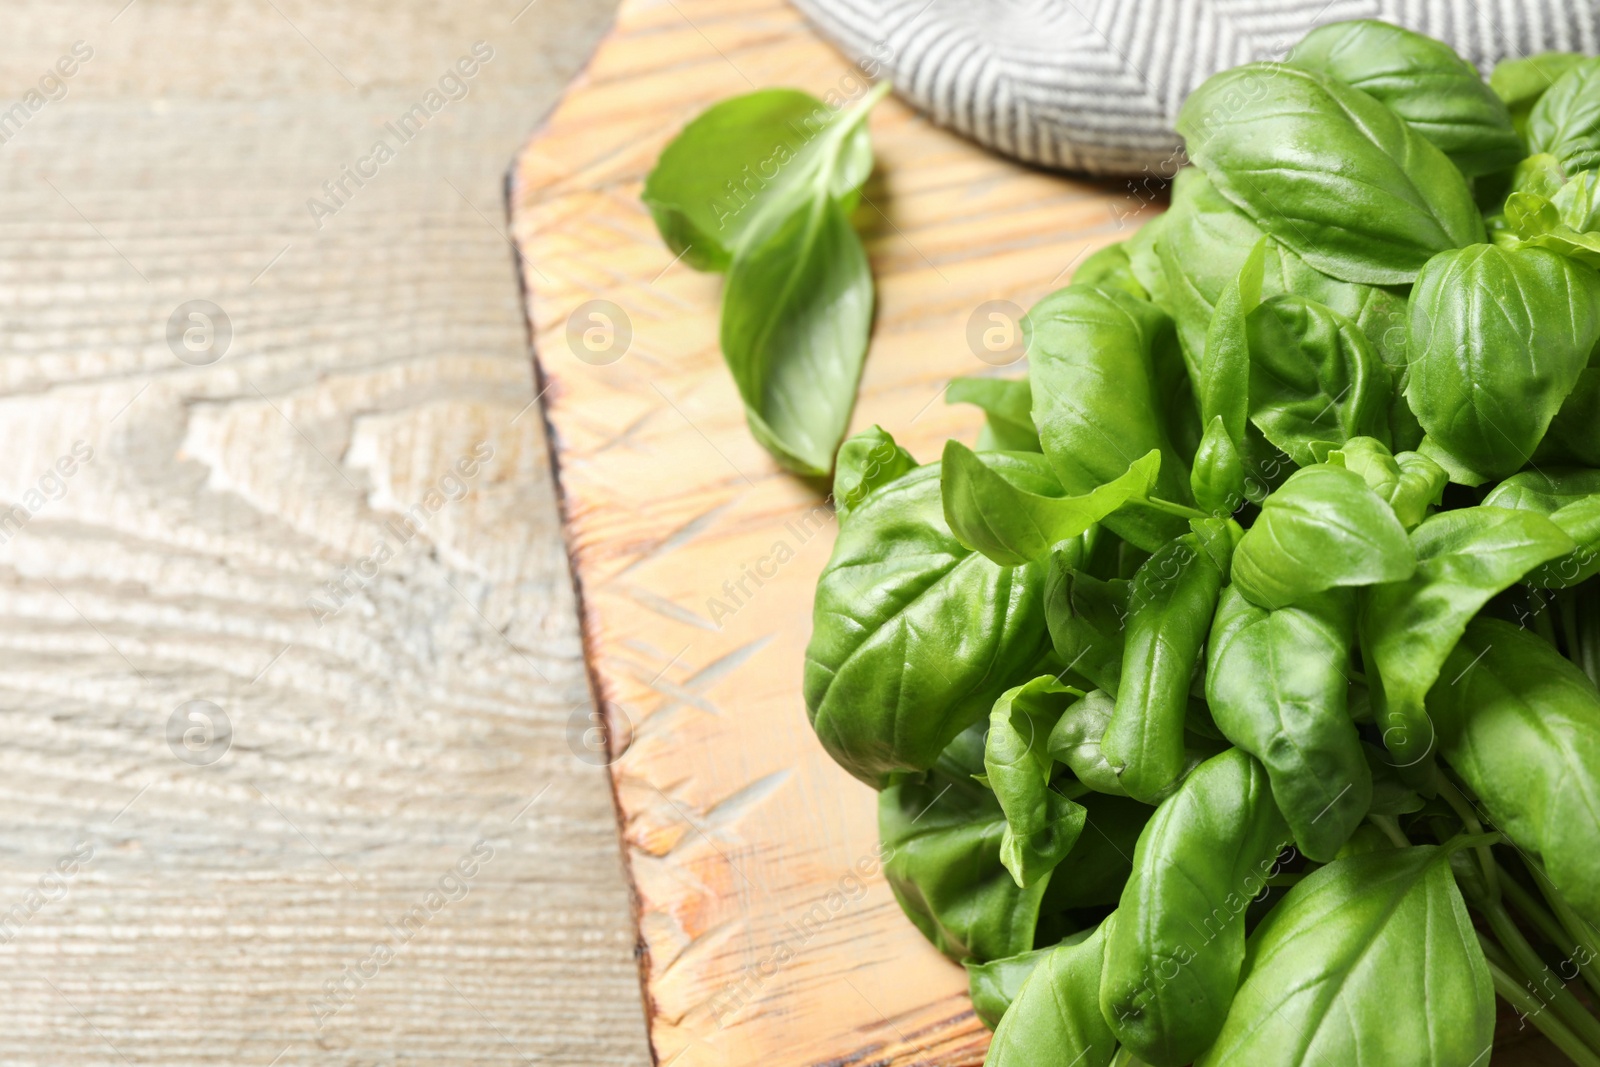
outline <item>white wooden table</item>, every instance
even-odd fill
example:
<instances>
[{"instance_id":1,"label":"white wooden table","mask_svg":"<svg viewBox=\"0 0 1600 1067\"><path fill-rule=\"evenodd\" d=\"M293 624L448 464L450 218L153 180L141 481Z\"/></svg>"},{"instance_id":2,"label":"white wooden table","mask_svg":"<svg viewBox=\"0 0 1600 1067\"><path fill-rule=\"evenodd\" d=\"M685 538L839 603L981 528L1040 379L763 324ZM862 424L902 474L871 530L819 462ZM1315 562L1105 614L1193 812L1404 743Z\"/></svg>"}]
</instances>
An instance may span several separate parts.
<instances>
[{"instance_id":1,"label":"white wooden table","mask_svg":"<svg viewBox=\"0 0 1600 1067\"><path fill-rule=\"evenodd\" d=\"M568 725L587 692L503 210L504 169L609 20L611 4L582 0L473 0L455 3L282 0L13 0L0 35L0 614L0 1062L8 1064L646 1064L634 943L608 782ZM409 114L418 131L408 139L384 128Z\"/></svg>"}]
</instances>

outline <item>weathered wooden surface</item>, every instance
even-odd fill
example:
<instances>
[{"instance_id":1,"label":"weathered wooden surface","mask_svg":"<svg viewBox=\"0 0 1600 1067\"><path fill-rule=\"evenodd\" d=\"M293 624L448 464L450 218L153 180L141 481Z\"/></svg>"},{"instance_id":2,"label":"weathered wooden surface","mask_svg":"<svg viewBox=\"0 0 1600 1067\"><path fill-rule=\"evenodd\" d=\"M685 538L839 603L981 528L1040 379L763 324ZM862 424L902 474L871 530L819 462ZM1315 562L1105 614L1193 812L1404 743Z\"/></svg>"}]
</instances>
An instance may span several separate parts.
<instances>
[{"instance_id":1,"label":"weathered wooden surface","mask_svg":"<svg viewBox=\"0 0 1600 1067\"><path fill-rule=\"evenodd\" d=\"M0 517L44 482L42 505L0 544L0 924L0 1062L8 1064L646 1064L631 920L605 773L575 757L567 720L586 692L569 577L561 545L502 201L504 167L610 20L609 5L577 0L460 3L134 0L8 3L0 43L0 112L22 98L80 39L94 54L0 148ZM306 205L481 39L495 56L319 230ZM233 323L228 351L209 366L180 362L164 338L170 313L193 298L220 304ZM189 700L212 701L232 720L232 748L209 766L181 762L167 744L168 718ZM315 1002L417 905L427 921L319 1027ZM479 441L495 451L403 548L383 524L422 500ZM306 602L386 538L399 552L349 589L349 603L319 626ZM58 485L48 472L77 442L93 454ZM465 855L472 877L448 881L434 911L427 896Z\"/></svg>"},{"instance_id":2,"label":"weathered wooden surface","mask_svg":"<svg viewBox=\"0 0 1600 1067\"><path fill-rule=\"evenodd\" d=\"M874 798L825 757L806 724L799 683L813 584L831 549L832 521L816 489L780 473L750 437L716 345L719 280L671 263L637 194L665 140L708 103L756 85L791 85L849 96L862 84L781 0L630 0L582 78L522 155L513 189L513 232L520 246L591 666L601 691L635 736L613 768L640 920L654 1053L663 1064L977 1063L987 1039L968 1007L964 971L942 960L899 913L876 867ZM973 414L945 406L941 393L951 375L1001 371L968 342L969 324L986 300L1026 305L1063 282L1079 258L1118 235L1145 204L1123 187L1080 184L995 159L889 101L871 119L881 166L862 217L879 293L878 319L854 425L880 423L925 460L947 436L974 428ZM606 348L605 321L588 319L593 299L611 301L632 325L627 350Z\"/></svg>"}]
</instances>

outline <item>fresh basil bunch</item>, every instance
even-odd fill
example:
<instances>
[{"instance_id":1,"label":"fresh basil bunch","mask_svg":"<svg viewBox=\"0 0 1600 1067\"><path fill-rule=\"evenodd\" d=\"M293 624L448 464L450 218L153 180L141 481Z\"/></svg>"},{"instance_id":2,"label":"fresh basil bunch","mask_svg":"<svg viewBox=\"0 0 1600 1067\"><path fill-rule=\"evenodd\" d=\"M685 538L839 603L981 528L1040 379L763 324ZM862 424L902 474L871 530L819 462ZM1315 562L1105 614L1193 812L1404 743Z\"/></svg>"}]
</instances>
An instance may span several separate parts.
<instances>
[{"instance_id":1,"label":"fresh basil bunch","mask_svg":"<svg viewBox=\"0 0 1600 1067\"><path fill-rule=\"evenodd\" d=\"M819 584L804 677L807 708L822 744L849 772L878 790L888 879L907 914L943 952L970 967L974 1007L995 1032L989 1064L1467 1067L1487 1061L1499 995L1578 1064L1600 1067L1600 1022L1583 1004L1600 985L1600 362L1600 60L1547 55L1506 65L1489 84L1447 46L1380 22L1349 22L1319 28L1281 64L1251 64L1216 76L1191 95L1177 120L1195 165L1178 176L1170 212L1083 264L1076 282L1033 307L1027 380L959 379L949 393L988 416L976 449L954 441L922 466L879 427L845 442L836 469L840 539Z\"/></svg>"}]
</instances>

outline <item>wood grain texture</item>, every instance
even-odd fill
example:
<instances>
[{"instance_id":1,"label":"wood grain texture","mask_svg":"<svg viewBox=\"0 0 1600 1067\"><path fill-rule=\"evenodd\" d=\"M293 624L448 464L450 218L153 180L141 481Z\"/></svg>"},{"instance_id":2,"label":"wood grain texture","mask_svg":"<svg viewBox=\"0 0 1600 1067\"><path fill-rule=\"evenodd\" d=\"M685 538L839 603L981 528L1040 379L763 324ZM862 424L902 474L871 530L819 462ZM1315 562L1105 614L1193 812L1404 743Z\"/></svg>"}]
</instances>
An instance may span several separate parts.
<instances>
[{"instance_id":1,"label":"wood grain texture","mask_svg":"<svg viewBox=\"0 0 1600 1067\"><path fill-rule=\"evenodd\" d=\"M137 0L66 4L29 0L8 5L0 47L0 113L82 40L94 54L0 145L0 897L0 1062L8 1064L643 1064L649 1060L609 784L568 728L587 688L503 210L504 167L609 21L609 6L580 0L457 3ZM319 228L306 206L481 39L495 56ZM181 363L165 339L169 315L193 298L220 304L233 324L229 349L211 365ZM210 766L182 762L168 746L168 718L190 700L214 702L232 722L232 748ZM307 601L342 583L346 604L320 623ZM93 452L58 488L50 470L78 443ZM477 447L494 450L459 487L445 477ZM403 511L438 501L410 538L394 532ZM10 529L3 517L44 483L43 502ZM394 555L361 574L379 542Z\"/></svg>"},{"instance_id":2,"label":"wood grain texture","mask_svg":"<svg viewBox=\"0 0 1600 1067\"><path fill-rule=\"evenodd\" d=\"M630 0L587 70L521 156L513 189L513 225L523 268L592 672L617 721L614 742L631 744L612 767L640 918L653 1051L661 1064L979 1063L988 1037L969 1009L964 970L941 959L902 916L877 868L874 795L829 762L807 726L799 685L814 582L830 551L834 524L818 490L781 473L751 438L716 344L719 280L673 264L637 194L665 140L710 102L758 85L797 85L819 95L860 91L846 61L820 43L782 0ZM951 375L997 371L968 345L969 322L982 302L1003 298L1024 307L1064 281L1079 258L1122 233L1142 203L1121 187L1074 182L999 161L889 100L870 120L880 162L861 219L878 288L877 324L853 425L882 424L925 461L949 435L971 435L977 418L941 401ZM602 366L582 344L583 313L573 348L568 320L590 300L611 300L631 321L632 342L619 360Z\"/></svg>"}]
</instances>

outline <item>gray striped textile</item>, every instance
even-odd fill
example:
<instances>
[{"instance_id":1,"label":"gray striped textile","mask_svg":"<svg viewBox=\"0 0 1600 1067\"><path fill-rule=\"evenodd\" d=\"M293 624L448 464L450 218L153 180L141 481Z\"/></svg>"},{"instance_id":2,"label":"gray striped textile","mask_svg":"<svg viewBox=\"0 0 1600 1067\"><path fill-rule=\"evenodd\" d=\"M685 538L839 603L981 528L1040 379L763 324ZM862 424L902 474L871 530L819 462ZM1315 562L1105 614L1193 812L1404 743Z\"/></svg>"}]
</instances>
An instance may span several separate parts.
<instances>
[{"instance_id":1,"label":"gray striped textile","mask_svg":"<svg viewBox=\"0 0 1600 1067\"><path fill-rule=\"evenodd\" d=\"M1594 53L1600 42L1600 0L792 0L814 25L872 78L890 77L903 98L938 122L1006 155L1043 166L1107 175L1170 172L1181 142L1170 126L1186 94L1218 70L1255 60L1281 59L1310 28L1330 22L1359 18L1384 19L1447 41L1485 73L1501 59L1554 50Z\"/></svg>"}]
</instances>

